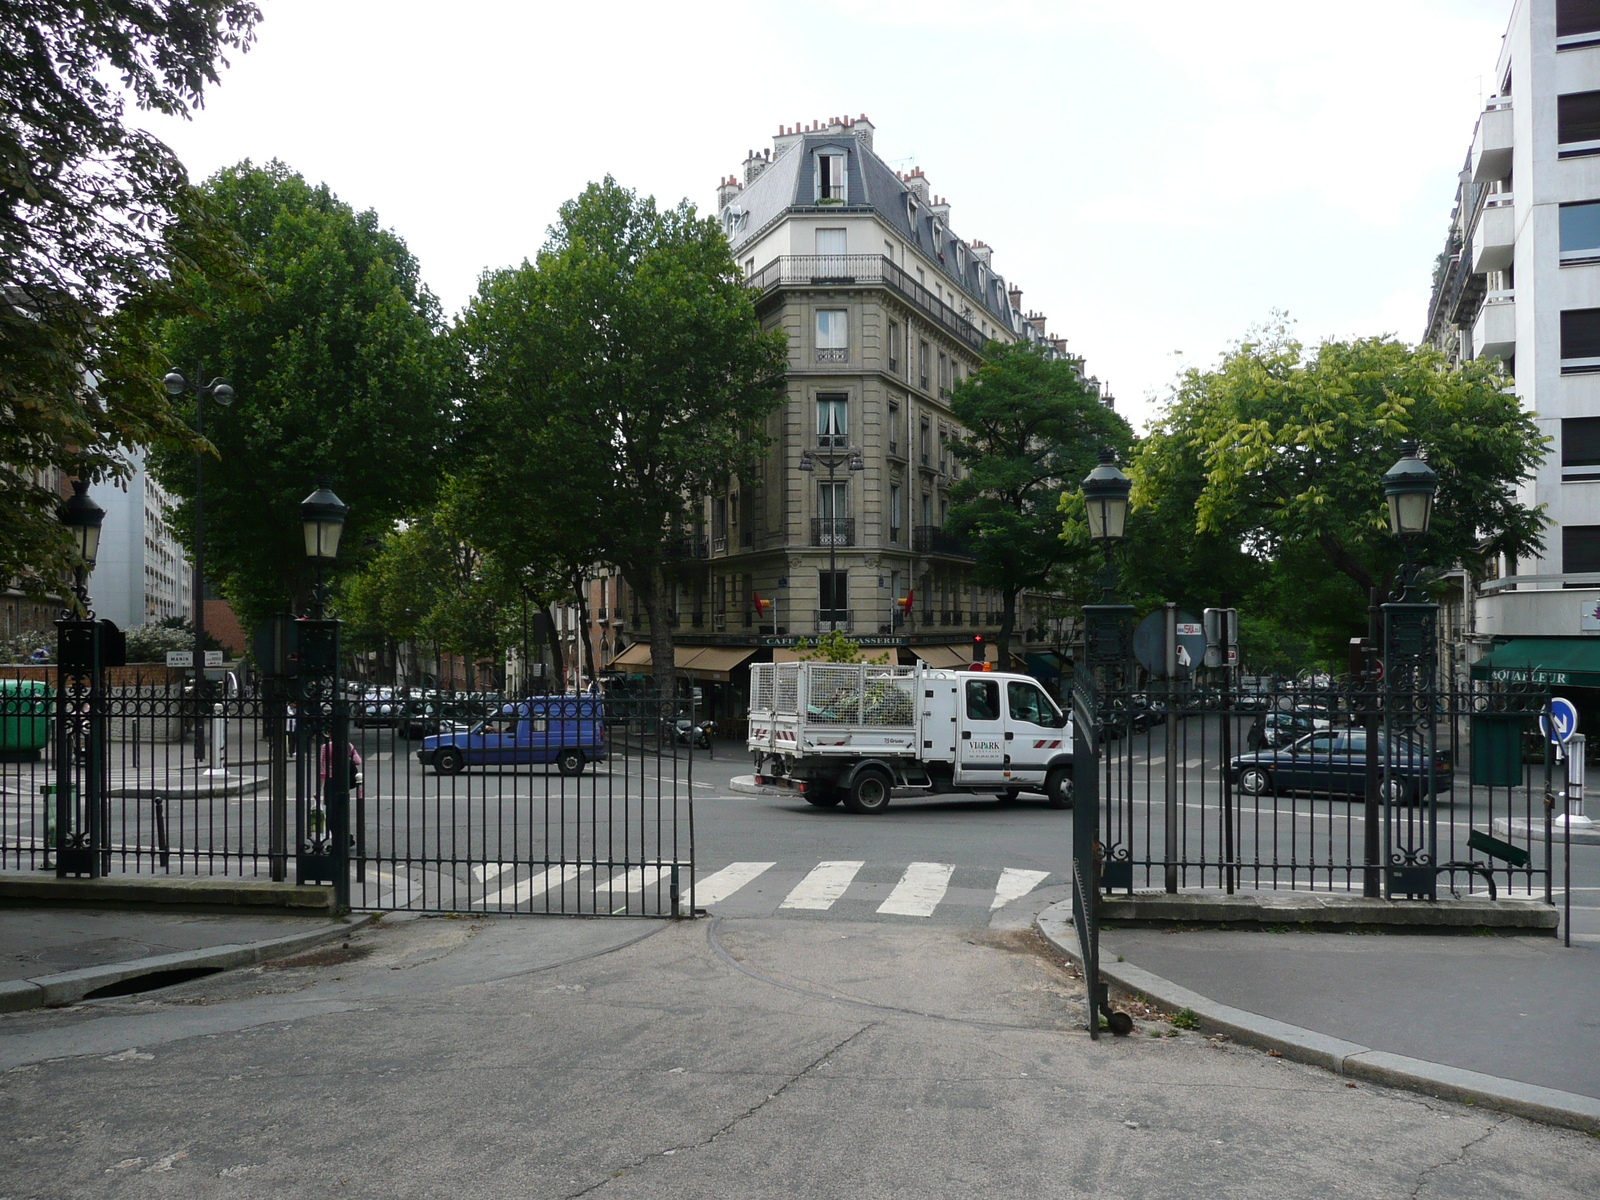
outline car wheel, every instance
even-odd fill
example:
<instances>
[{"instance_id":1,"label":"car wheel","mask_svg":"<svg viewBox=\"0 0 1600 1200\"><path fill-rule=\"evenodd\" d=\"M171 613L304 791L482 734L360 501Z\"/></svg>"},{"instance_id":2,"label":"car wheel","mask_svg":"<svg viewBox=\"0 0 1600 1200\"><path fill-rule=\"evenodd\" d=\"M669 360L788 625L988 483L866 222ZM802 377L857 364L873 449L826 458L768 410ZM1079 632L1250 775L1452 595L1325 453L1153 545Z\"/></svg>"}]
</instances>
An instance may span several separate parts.
<instances>
[{"instance_id":1,"label":"car wheel","mask_svg":"<svg viewBox=\"0 0 1600 1200\"><path fill-rule=\"evenodd\" d=\"M464 757L460 751L453 747L444 747L437 752L434 762L435 768L439 773L452 775L460 773L465 767Z\"/></svg>"},{"instance_id":2,"label":"car wheel","mask_svg":"<svg viewBox=\"0 0 1600 1200\"><path fill-rule=\"evenodd\" d=\"M1074 803L1073 778L1071 769L1067 767L1057 767L1047 774L1044 790L1048 806L1055 809L1071 809Z\"/></svg>"},{"instance_id":3,"label":"car wheel","mask_svg":"<svg viewBox=\"0 0 1600 1200\"><path fill-rule=\"evenodd\" d=\"M857 772L844 799L845 806L852 812L863 815L880 813L886 809L891 797L892 782L886 771L870 766Z\"/></svg>"},{"instance_id":4,"label":"car wheel","mask_svg":"<svg viewBox=\"0 0 1600 1200\"><path fill-rule=\"evenodd\" d=\"M559 772L565 776L577 776L583 771L585 760L583 755L578 749L564 749L558 755L556 761Z\"/></svg>"},{"instance_id":5,"label":"car wheel","mask_svg":"<svg viewBox=\"0 0 1600 1200\"><path fill-rule=\"evenodd\" d=\"M1249 767L1240 772L1239 785L1241 791L1250 795L1267 795L1273 792L1272 780L1268 772L1258 767Z\"/></svg>"},{"instance_id":6,"label":"car wheel","mask_svg":"<svg viewBox=\"0 0 1600 1200\"><path fill-rule=\"evenodd\" d=\"M1384 803L1394 806L1401 806L1409 803L1413 793L1412 785L1407 780L1391 778L1380 782L1380 795Z\"/></svg>"},{"instance_id":7,"label":"car wheel","mask_svg":"<svg viewBox=\"0 0 1600 1200\"><path fill-rule=\"evenodd\" d=\"M837 787L831 785L811 784L803 794L804 798L809 804L819 807L834 807L841 803L843 796Z\"/></svg>"}]
</instances>

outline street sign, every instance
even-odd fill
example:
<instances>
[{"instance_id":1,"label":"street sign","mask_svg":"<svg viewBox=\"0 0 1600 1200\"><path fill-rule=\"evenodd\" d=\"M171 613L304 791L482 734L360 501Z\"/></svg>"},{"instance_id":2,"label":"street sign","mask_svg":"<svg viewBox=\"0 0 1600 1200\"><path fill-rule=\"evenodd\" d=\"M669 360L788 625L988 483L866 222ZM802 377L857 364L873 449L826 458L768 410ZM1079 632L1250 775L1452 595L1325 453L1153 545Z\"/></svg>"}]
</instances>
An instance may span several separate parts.
<instances>
[{"instance_id":1,"label":"street sign","mask_svg":"<svg viewBox=\"0 0 1600 1200\"><path fill-rule=\"evenodd\" d=\"M206 650L204 653L204 662L205 666L221 666L224 660L224 655L223 651L217 650Z\"/></svg>"},{"instance_id":2,"label":"street sign","mask_svg":"<svg viewBox=\"0 0 1600 1200\"><path fill-rule=\"evenodd\" d=\"M166 655L166 665L170 668L191 668L193 664L193 651L168 651Z\"/></svg>"},{"instance_id":3,"label":"street sign","mask_svg":"<svg viewBox=\"0 0 1600 1200\"><path fill-rule=\"evenodd\" d=\"M1141 621L1134 633L1134 653L1137 660L1155 677L1165 677L1166 609L1157 609ZM1202 665L1206 650L1203 624L1191 614L1181 610L1176 614L1178 650L1176 678L1180 680L1188 678L1193 670Z\"/></svg>"},{"instance_id":4,"label":"street sign","mask_svg":"<svg viewBox=\"0 0 1600 1200\"><path fill-rule=\"evenodd\" d=\"M1552 699L1546 712L1540 715L1539 722L1541 731L1552 743L1563 744L1570 740L1578 729L1578 715L1575 707L1571 701L1559 696Z\"/></svg>"}]
</instances>

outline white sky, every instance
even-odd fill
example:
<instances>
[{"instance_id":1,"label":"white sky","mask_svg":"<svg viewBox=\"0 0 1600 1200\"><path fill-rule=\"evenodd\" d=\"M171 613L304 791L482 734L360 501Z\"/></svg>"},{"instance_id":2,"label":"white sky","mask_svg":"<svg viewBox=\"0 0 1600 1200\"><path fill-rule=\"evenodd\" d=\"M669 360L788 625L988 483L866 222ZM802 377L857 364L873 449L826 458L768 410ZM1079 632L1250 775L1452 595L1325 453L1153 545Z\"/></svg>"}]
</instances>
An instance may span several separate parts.
<instances>
[{"instance_id":1,"label":"white sky","mask_svg":"<svg viewBox=\"0 0 1600 1200\"><path fill-rule=\"evenodd\" d=\"M1287 310L1305 340L1386 332L1421 337L1433 259L1442 247L1455 184L1511 9L1511 0L1213 0L989 0L808 0L804 3L556 3L507 0L263 0L258 45L236 61L191 123L141 117L176 149L197 179L238 160L278 158L359 208L372 208L408 242L448 313L461 307L482 272L535 254L559 204L605 173L668 204L686 196L710 212L717 182L784 124L867 113L878 153L902 170L918 164L952 207L952 229L995 247L995 265L1114 389L1121 411L1142 425L1183 362L1205 366L1274 309Z\"/></svg>"}]
</instances>

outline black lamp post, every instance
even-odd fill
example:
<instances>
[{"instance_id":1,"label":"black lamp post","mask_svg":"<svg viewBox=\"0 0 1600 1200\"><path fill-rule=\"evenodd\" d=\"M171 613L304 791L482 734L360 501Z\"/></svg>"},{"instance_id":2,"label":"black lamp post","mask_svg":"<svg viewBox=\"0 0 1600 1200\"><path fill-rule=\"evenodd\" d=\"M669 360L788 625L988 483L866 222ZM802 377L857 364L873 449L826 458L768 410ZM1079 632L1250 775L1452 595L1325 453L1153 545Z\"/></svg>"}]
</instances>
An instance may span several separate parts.
<instances>
[{"instance_id":1,"label":"black lamp post","mask_svg":"<svg viewBox=\"0 0 1600 1200\"><path fill-rule=\"evenodd\" d=\"M88 496L88 481L76 479L72 481L73 493L61 507L59 514L62 524L68 528L74 542L74 592L76 600L72 615L86 620L90 616L87 577L94 569L105 511Z\"/></svg>"},{"instance_id":2,"label":"black lamp post","mask_svg":"<svg viewBox=\"0 0 1600 1200\"><path fill-rule=\"evenodd\" d=\"M855 451L817 452L807 450L802 453L799 470L809 473L815 472L819 460L827 466L830 501L834 511L823 528L829 551L829 584L833 605L832 612L841 611L840 598L837 592L836 547L844 527L837 511L837 493L832 490L838 465L847 462L849 472L865 471L865 464L860 453ZM837 619L829 619L830 629L837 628ZM821 620L819 611L819 634Z\"/></svg>"},{"instance_id":3,"label":"black lamp post","mask_svg":"<svg viewBox=\"0 0 1600 1200\"><path fill-rule=\"evenodd\" d=\"M320 620L324 618L326 601L325 568L337 558L340 539L348 508L331 490L329 479L318 480L318 488L301 503L300 510L306 554L316 570L316 580L312 595L313 618Z\"/></svg>"},{"instance_id":4,"label":"black lamp post","mask_svg":"<svg viewBox=\"0 0 1600 1200\"><path fill-rule=\"evenodd\" d=\"M1402 740L1421 748L1426 765L1412 785L1422 790L1417 800L1426 804L1423 820L1412 813L1400 827L1392 805L1383 824L1384 894L1435 898L1437 878L1437 819L1431 763L1436 752L1435 703L1437 663L1437 606L1418 588L1418 552L1430 529L1438 476L1419 456L1418 443L1408 440L1401 444L1401 458L1382 477L1391 531L1401 544L1403 559L1398 592L1382 608L1384 630L1385 732L1382 747L1399 746ZM1389 754L1382 757L1386 793L1408 785L1395 781ZM1374 857L1369 820L1369 864Z\"/></svg>"},{"instance_id":5,"label":"black lamp post","mask_svg":"<svg viewBox=\"0 0 1600 1200\"><path fill-rule=\"evenodd\" d=\"M1114 451L1105 447L1099 453L1099 463L1081 483L1087 512L1090 540L1101 547L1104 555L1104 565L1098 581L1102 594L1098 603L1084 606L1086 661L1091 668L1109 667L1126 662L1130 649L1126 625L1132 614L1132 606L1115 603L1117 576L1113 555L1114 548L1125 536L1132 482L1116 465Z\"/></svg>"},{"instance_id":6,"label":"black lamp post","mask_svg":"<svg viewBox=\"0 0 1600 1200\"><path fill-rule=\"evenodd\" d=\"M194 538L192 572L192 622L194 633L193 665L196 702L200 701L206 693L205 659L203 487L204 450L196 451L196 487L194 509ZM204 384L202 371L197 367L192 390L195 396L195 433L204 438L204 408L207 399L227 408L236 395L230 384L219 376ZM174 370L163 377L163 384L169 396L178 397L191 387L182 374ZM195 756L197 763L205 758L204 723L196 716Z\"/></svg>"}]
</instances>

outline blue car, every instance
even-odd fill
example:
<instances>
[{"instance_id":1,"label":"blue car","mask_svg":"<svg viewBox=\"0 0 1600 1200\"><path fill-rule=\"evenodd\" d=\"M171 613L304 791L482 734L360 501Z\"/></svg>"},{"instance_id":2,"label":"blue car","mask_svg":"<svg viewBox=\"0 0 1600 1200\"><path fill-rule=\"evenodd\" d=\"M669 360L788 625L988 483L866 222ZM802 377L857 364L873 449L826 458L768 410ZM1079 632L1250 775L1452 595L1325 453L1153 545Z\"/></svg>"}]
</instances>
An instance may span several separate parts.
<instances>
[{"instance_id":1,"label":"blue car","mask_svg":"<svg viewBox=\"0 0 1600 1200\"><path fill-rule=\"evenodd\" d=\"M1364 795L1367 758L1366 733L1360 728L1319 730L1282 748L1265 749L1233 758L1229 770L1235 785L1248 796L1297 791L1356 797ZM1453 764L1448 750L1438 749L1431 757L1411 739L1397 737L1386 755L1380 748L1380 797L1390 805L1415 802L1425 793L1431 766L1432 789L1436 796L1453 788Z\"/></svg>"},{"instance_id":2,"label":"blue car","mask_svg":"<svg viewBox=\"0 0 1600 1200\"><path fill-rule=\"evenodd\" d=\"M450 732L426 737L416 755L421 765L433 767L440 774L457 774L468 766L513 766L555 763L562 775L577 776L588 762L608 758L604 701L598 697L536 696L517 703L503 705L499 713L462 732Z\"/></svg>"}]
</instances>

